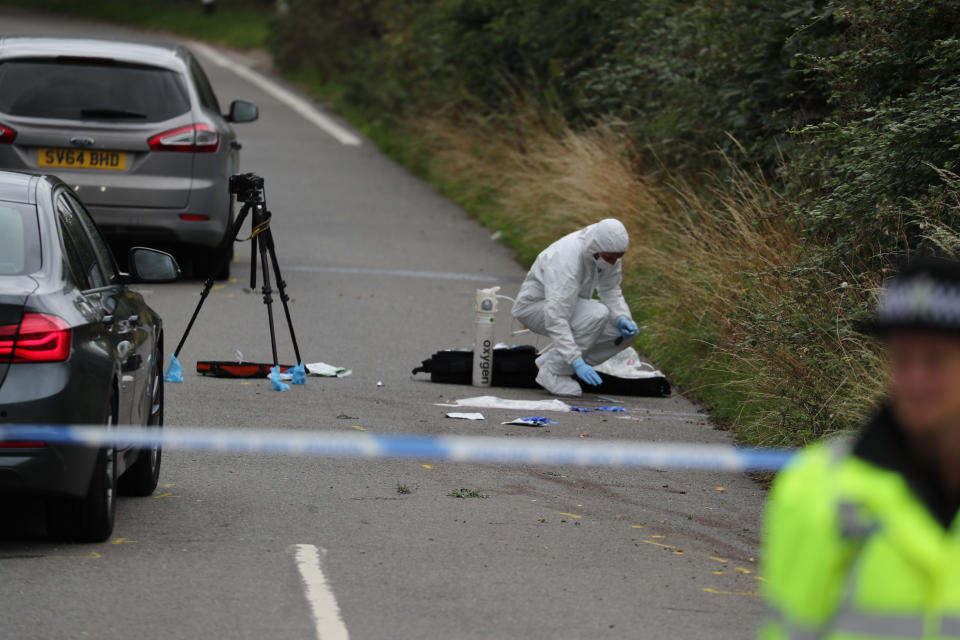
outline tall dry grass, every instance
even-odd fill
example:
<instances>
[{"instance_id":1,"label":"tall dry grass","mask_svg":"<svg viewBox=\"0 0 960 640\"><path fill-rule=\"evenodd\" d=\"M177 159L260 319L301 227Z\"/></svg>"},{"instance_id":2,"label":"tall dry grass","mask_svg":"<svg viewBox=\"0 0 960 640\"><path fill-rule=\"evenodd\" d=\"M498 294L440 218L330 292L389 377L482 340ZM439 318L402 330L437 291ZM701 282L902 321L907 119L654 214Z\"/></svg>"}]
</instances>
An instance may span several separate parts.
<instances>
[{"instance_id":1,"label":"tall dry grass","mask_svg":"<svg viewBox=\"0 0 960 640\"><path fill-rule=\"evenodd\" d=\"M631 247L625 260L625 292L633 310L650 328L641 344L648 355L692 395L707 403L721 421L733 427L744 441L759 444L794 444L857 423L877 398L883 383L883 366L872 340L848 329L850 310L868 303L876 283L868 276L828 274L811 267L802 243L786 212L793 210L760 175L728 161L724 177L704 176L703 184L693 185L661 172L646 174L639 168L638 155L618 123L606 122L578 132L559 122L529 113L506 120L437 117L411 124L434 153L433 178L480 215L489 226L513 234L509 239L526 260L561 235L608 216L621 219L631 234Z\"/></svg>"}]
</instances>

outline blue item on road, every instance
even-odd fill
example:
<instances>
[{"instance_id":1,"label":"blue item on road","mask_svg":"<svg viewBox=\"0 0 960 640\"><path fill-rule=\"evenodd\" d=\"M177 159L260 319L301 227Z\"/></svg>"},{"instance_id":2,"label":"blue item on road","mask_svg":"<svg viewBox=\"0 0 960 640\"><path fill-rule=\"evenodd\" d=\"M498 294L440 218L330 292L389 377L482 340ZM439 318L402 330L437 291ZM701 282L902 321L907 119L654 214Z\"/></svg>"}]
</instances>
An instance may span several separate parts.
<instances>
[{"instance_id":1,"label":"blue item on road","mask_svg":"<svg viewBox=\"0 0 960 640\"><path fill-rule=\"evenodd\" d=\"M180 383L185 382L182 373L182 366L175 354L171 355L171 359L167 369L164 375L164 382Z\"/></svg>"},{"instance_id":2,"label":"blue item on road","mask_svg":"<svg viewBox=\"0 0 960 640\"><path fill-rule=\"evenodd\" d=\"M591 412L594 410L592 409L579 407L571 406L569 411L576 412Z\"/></svg>"},{"instance_id":3,"label":"blue item on road","mask_svg":"<svg viewBox=\"0 0 960 640\"><path fill-rule=\"evenodd\" d=\"M583 358L578 358L572 365L577 376L584 382L589 385L596 386L602 384L602 380L596 370L584 361Z\"/></svg>"},{"instance_id":4,"label":"blue item on road","mask_svg":"<svg viewBox=\"0 0 960 640\"><path fill-rule=\"evenodd\" d=\"M626 338L636 336L638 332L638 328L635 322L626 316L622 316L617 321L617 327L621 333L621 337Z\"/></svg>"},{"instance_id":5,"label":"blue item on road","mask_svg":"<svg viewBox=\"0 0 960 640\"><path fill-rule=\"evenodd\" d=\"M290 390L291 386L283 382L282 381L279 365L271 368L269 377L273 390L282 391L286 391Z\"/></svg>"},{"instance_id":6,"label":"blue item on road","mask_svg":"<svg viewBox=\"0 0 960 640\"><path fill-rule=\"evenodd\" d=\"M289 372L292 375L291 384L305 385L307 381L305 367L302 363L298 363L295 367L291 368Z\"/></svg>"},{"instance_id":7,"label":"blue item on road","mask_svg":"<svg viewBox=\"0 0 960 640\"><path fill-rule=\"evenodd\" d=\"M618 406L608 406L604 407L597 407L593 410L598 411L612 412L621 413L625 413L626 409L622 407Z\"/></svg>"},{"instance_id":8,"label":"blue item on road","mask_svg":"<svg viewBox=\"0 0 960 640\"><path fill-rule=\"evenodd\" d=\"M522 421L527 422L539 424L558 424L557 422L547 419L549 418L538 416L533 416L531 417L527 417L521 418Z\"/></svg>"}]
</instances>

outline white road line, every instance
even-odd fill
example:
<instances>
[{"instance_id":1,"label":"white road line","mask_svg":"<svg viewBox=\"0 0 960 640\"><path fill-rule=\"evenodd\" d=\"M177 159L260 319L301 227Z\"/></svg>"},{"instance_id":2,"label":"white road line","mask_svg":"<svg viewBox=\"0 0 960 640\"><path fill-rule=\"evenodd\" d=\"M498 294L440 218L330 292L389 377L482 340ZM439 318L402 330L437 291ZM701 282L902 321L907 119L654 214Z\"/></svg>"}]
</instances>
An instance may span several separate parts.
<instances>
[{"instance_id":1,"label":"white road line","mask_svg":"<svg viewBox=\"0 0 960 640\"><path fill-rule=\"evenodd\" d=\"M460 280L481 282L518 281L519 279L514 277L490 275L460 273L378 268L346 267L299 265L284 265L282 270L291 271L326 273L333 273L380 276L394 276L449 280Z\"/></svg>"},{"instance_id":2,"label":"white road line","mask_svg":"<svg viewBox=\"0 0 960 640\"><path fill-rule=\"evenodd\" d=\"M320 549L312 544L296 544L295 549L295 560L305 586L306 597L310 605L315 625L316 636L318 640L349 640L349 635L340 613L339 608L326 578L321 568Z\"/></svg>"},{"instance_id":3,"label":"white road line","mask_svg":"<svg viewBox=\"0 0 960 640\"><path fill-rule=\"evenodd\" d=\"M190 47L200 53L218 66L228 69L238 76L248 81L283 103L342 144L348 146L359 146L363 142L360 138L340 125L302 98L259 73L226 57L207 45L196 41L190 41Z\"/></svg>"}]
</instances>

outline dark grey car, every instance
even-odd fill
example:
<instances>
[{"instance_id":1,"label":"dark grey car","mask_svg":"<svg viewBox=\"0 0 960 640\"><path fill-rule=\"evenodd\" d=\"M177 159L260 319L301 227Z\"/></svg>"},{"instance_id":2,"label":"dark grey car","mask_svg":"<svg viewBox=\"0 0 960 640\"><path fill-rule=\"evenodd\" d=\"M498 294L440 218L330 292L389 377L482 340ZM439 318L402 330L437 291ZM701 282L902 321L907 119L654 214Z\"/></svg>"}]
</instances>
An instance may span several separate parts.
<instances>
[{"instance_id":1,"label":"dark grey car","mask_svg":"<svg viewBox=\"0 0 960 640\"><path fill-rule=\"evenodd\" d=\"M227 185L229 176L239 171L239 144L231 123L253 121L259 116L255 105L237 100L224 115L208 78L192 53L183 46L163 46L88 39L8 37L0 40L0 169L53 173L65 181L86 204L97 225L116 247L142 243L174 249L189 271L195 260L198 273L205 276L214 264L210 250L218 246L228 230L233 208Z\"/></svg>"},{"instance_id":2,"label":"dark grey car","mask_svg":"<svg viewBox=\"0 0 960 640\"><path fill-rule=\"evenodd\" d=\"M127 283L173 281L179 273L171 255L140 247L130 250L131 275L119 272L109 249L73 190L56 178L0 171L0 423L139 425L160 428L163 422L163 335L161 319ZM38 496L47 499L48 530L56 537L89 541L104 540L113 530L117 491L148 496L157 486L161 459L160 448L110 447L95 449L35 441L0 441L0 496Z\"/></svg>"}]
</instances>

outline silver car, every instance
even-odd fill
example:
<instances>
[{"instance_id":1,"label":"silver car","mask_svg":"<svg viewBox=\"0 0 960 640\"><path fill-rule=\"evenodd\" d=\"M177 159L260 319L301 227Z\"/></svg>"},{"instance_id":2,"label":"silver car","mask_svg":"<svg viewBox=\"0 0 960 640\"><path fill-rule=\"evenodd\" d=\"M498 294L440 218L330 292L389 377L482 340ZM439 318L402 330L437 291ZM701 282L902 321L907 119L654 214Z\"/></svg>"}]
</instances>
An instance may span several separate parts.
<instances>
[{"instance_id":1,"label":"silver car","mask_svg":"<svg viewBox=\"0 0 960 640\"><path fill-rule=\"evenodd\" d=\"M230 123L249 122L259 117L256 105L236 99L224 115L208 79L194 55L184 46L166 46L84 39L11 37L0 39L0 169L53 173L67 183L88 207L99 228L123 256L125 246L144 243L174 250L186 270L202 277L218 266L214 250L225 237L233 217L233 205L228 190L228 176L238 172L239 143ZM229 263L215 275L223 279L229 275Z\"/></svg>"}]
</instances>

